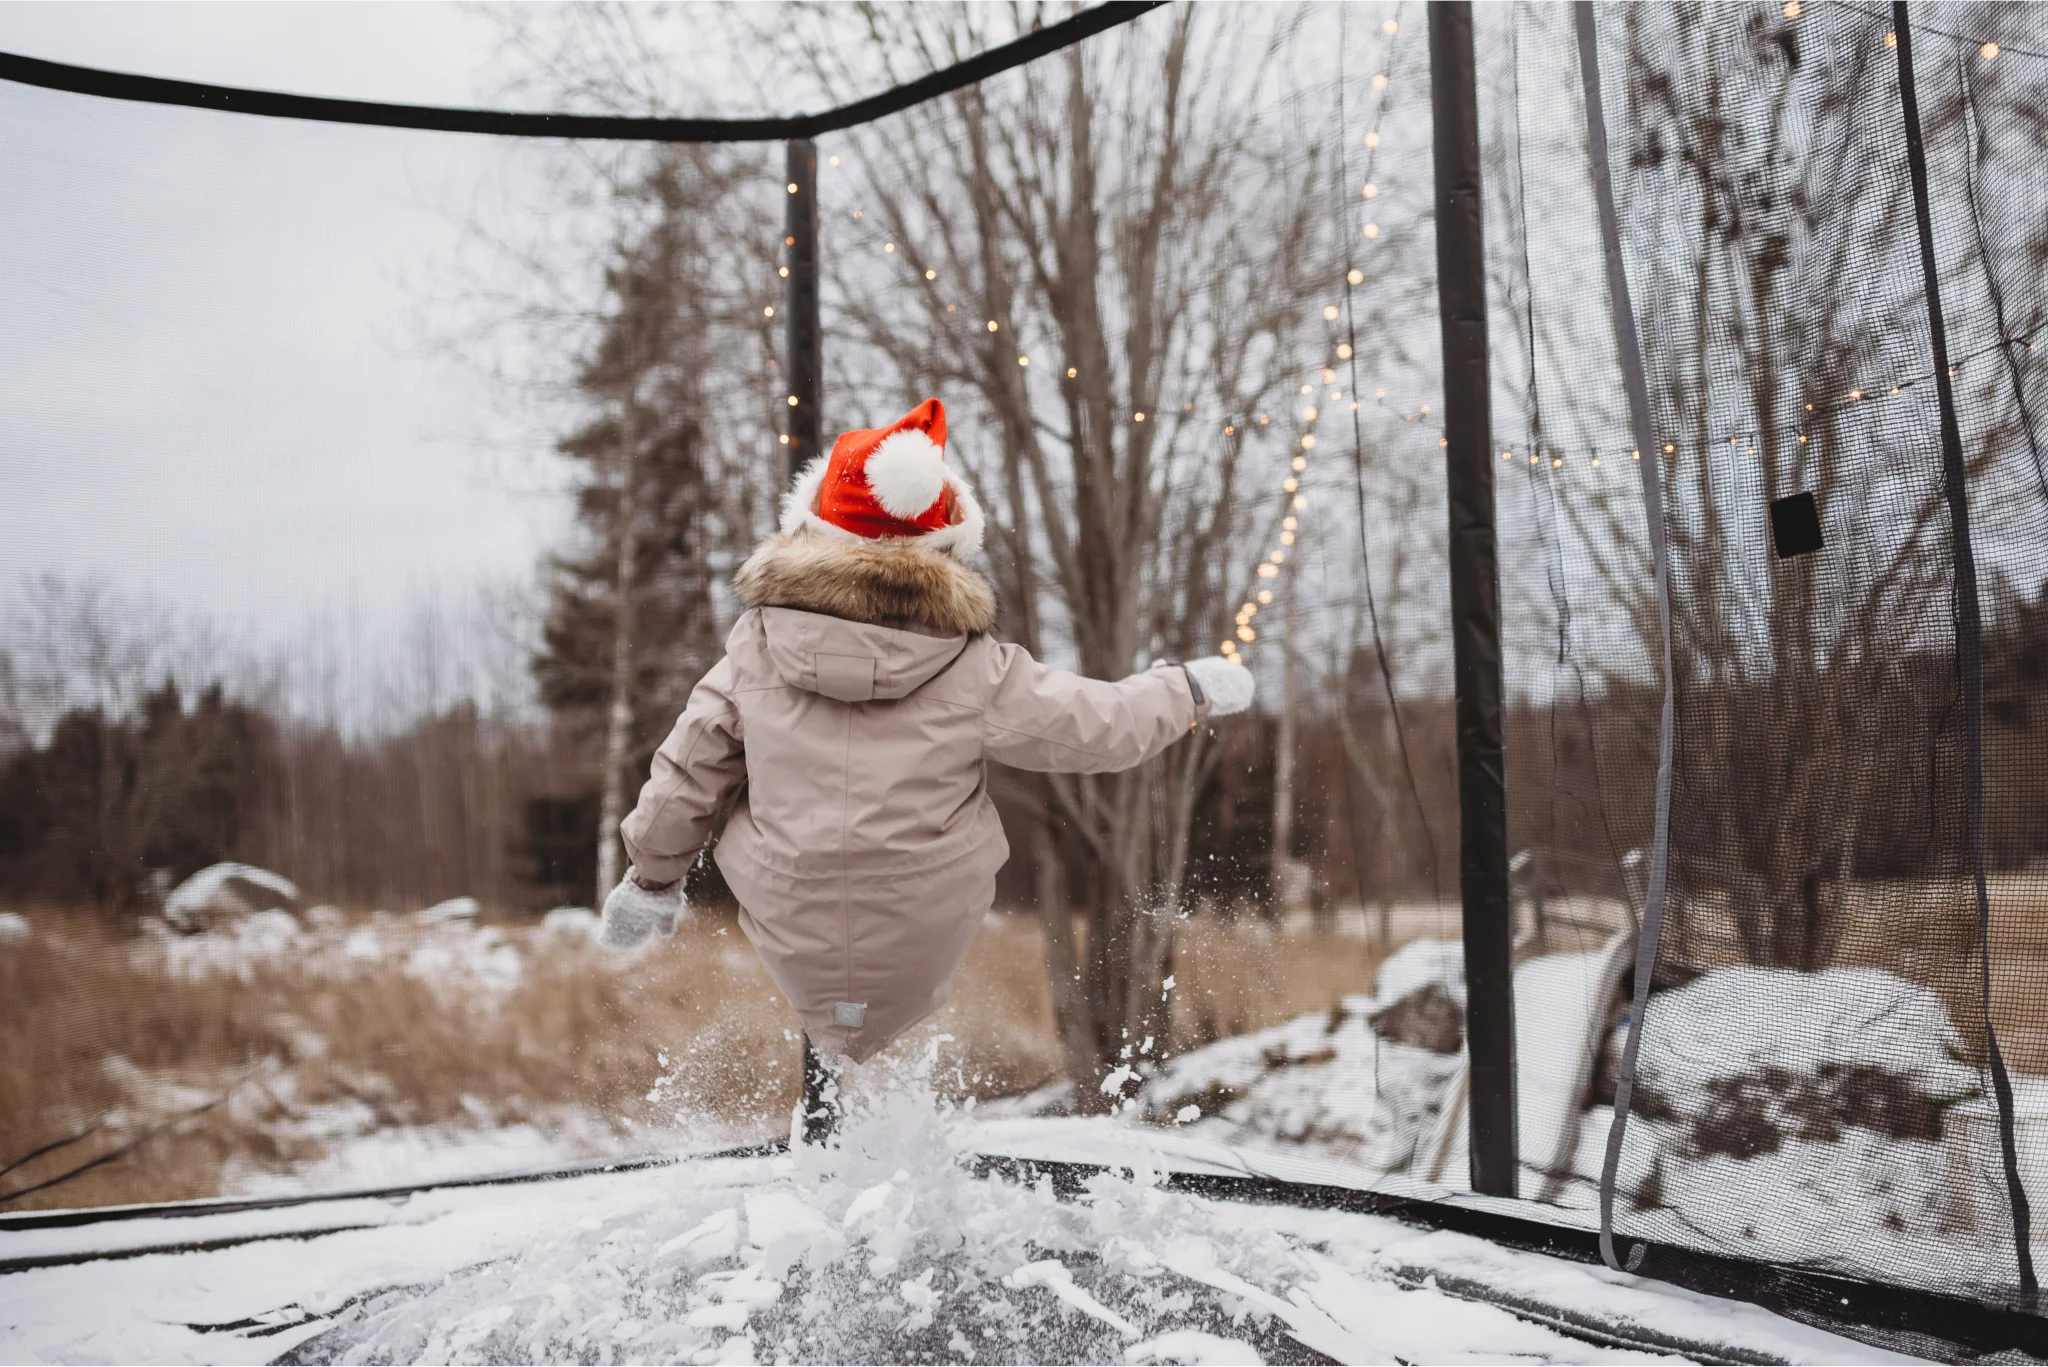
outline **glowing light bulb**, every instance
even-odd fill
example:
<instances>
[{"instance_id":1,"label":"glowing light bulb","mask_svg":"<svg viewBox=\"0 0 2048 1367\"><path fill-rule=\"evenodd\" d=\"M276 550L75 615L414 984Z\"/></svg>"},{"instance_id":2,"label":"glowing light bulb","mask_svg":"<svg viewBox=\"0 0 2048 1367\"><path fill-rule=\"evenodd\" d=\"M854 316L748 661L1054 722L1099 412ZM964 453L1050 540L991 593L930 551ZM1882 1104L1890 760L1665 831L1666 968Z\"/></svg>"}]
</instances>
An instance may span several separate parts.
<instances>
[{"instance_id":1,"label":"glowing light bulb","mask_svg":"<svg viewBox=\"0 0 2048 1367\"><path fill-rule=\"evenodd\" d=\"M789 437L786 434L779 436L778 441L780 445L788 445L790 441Z\"/></svg>"},{"instance_id":2,"label":"glowing light bulb","mask_svg":"<svg viewBox=\"0 0 2048 1367\"><path fill-rule=\"evenodd\" d=\"M1227 436L1234 435L1236 430L1234 425L1226 425L1224 429L1224 434Z\"/></svg>"},{"instance_id":3,"label":"glowing light bulb","mask_svg":"<svg viewBox=\"0 0 2048 1367\"><path fill-rule=\"evenodd\" d=\"M786 187L786 192L793 195L799 192L799 185L794 182L789 182Z\"/></svg>"},{"instance_id":4,"label":"glowing light bulb","mask_svg":"<svg viewBox=\"0 0 2048 1367\"><path fill-rule=\"evenodd\" d=\"M1078 373L1077 369L1073 367L1069 367L1066 372L1066 376L1070 379L1077 378Z\"/></svg>"},{"instance_id":5,"label":"glowing light bulb","mask_svg":"<svg viewBox=\"0 0 2048 1367\"><path fill-rule=\"evenodd\" d=\"M1996 59L2000 53L2000 46L1995 42L1986 41L1980 48L1979 54L1982 59L1988 62Z\"/></svg>"},{"instance_id":6,"label":"glowing light bulb","mask_svg":"<svg viewBox=\"0 0 2048 1367\"><path fill-rule=\"evenodd\" d=\"M1389 18L1383 21L1381 28L1384 34L1391 36L1398 32L1398 24L1396 20Z\"/></svg>"},{"instance_id":7,"label":"glowing light bulb","mask_svg":"<svg viewBox=\"0 0 2048 1367\"><path fill-rule=\"evenodd\" d=\"M1134 421L1138 423L1143 423L1146 419L1146 414L1141 411L1134 413Z\"/></svg>"},{"instance_id":8,"label":"glowing light bulb","mask_svg":"<svg viewBox=\"0 0 2048 1367\"><path fill-rule=\"evenodd\" d=\"M799 398L795 395L789 395L786 400L787 406L794 408L799 406Z\"/></svg>"},{"instance_id":9,"label":"glowing light bulb","mask_svg":"<svg viewBox=\"0 0 2048 1367\"><path fill-rule=\"evenodd\" d=\"M1897 35L1895 31L1891 31L1886 33L1885 42L1886 48L1896 48L1897 44Z\"/></svg>"},{"instance_id":10,"label":"glowing light bulb","mask_svg":"<svg viewBox=\"0 0 2048 1367\"><path fill-rule=\"evenodd\" d=\"M1282 532L1280 539L1283 546L1291 546L1295 543L1296 537L1294 532L1290 531Z\"/></svg>"},{"instance_id":11,"label":"glowing light bulb","mask_svg":"<svg viewBox=\"0 0 2048 1367\"><path fill-rule=\"evenodd\" d=\"M1376 132L1367 132L1363 138L1363 145L1369 149L1377 149L1381 144L1380 135Z\"/></svg>"},{"instance_id":12,"label":"glowing light bulb","mask_svg":"<svg viewBox=\"0 0 2048 1367\"><path fill-rule=\"evenodd\" d=\"M1363 234L1367 239L1375 239L1380 233L1379 225L1375 222L1369 222L1364 225Z\"/></svg>"},{"instance_id":13,"label":"glowing light bulb","mask_svg":"<svg viewBox=\"0 0 2048 1367\"><path fill-rule=\"evenodd\" d=\"M829 158L829 164L834 167L838 167L841 163L839 157L835 155Z\"/></svg>"},{"instance_id":14,"label":"glowing light bulb","mask_svg":"<svg viewBox=\"0 0 2048 1367\"><path fill-rule=\"evenodd\" d=\"M1256 639L1256 631L1247 625L1238 627L1237 637L1248 644Z\"/></svg>"},{"instance_id":15,"label":"glowing light bulb","mask_svg":"<svg viewBox=\"0 0 2048 1367\"><path fill-rule=\"evenodd\" d=\"M1288 516L1283 519L1282 526L1284 530L1293 531L1297 529L1298 525L1298 519L1292 516Z\"/></svg>"},{"instance_id":16,"label":"glowing light bulb","mask_svg":"<svg viewBox=\"0 0 2048 1367\"><path fill-rule=\"evenodd\" d=\"M1291 463L1291 468L1298 473L1305 470L1307 462L1305 457L1301 456L1296 456Z\"/></svg>"},{"instance_id":17,"label":"glowing light bulb","mask_svg":"<svg viewBox=\"0 0 2048 1367\"><path fill-rule=\"evenodd\" d=\"M1325 306L1323 312L1323 316L1326 321L1335 321L1339 315L1339 310L1335 305Z\"/></svg>"},{"instance_id":18,"label":"glowing light bulb","mask_svg":"<svg viewBox=\"0 0 2048 1367\"><path fill-rule=\"evenodd\" d=\"M927 269L924 273L924 278L928 281L933 281L937 278L935 269Z\"/></svg>"},{"instance_id":19,"label":"glowing light bulb","mask_svg":"<svg viewBox=\"0 0 2048 1367\"><path fill-rule=\"evenodd\" d=\"M884 248L885 253L889 254L893 254L896 248L894 242L886 242Z\"/></svg>"},{"instance_id":20,"label":"glowing light bulb","mask_svg":"<svg viewBox=\"0 0 2048 1367\"><path fill-rule=\"evenodd\" d=\"M1501 453L1501 457L1504 461L1511 459L1511 452L1507 450L1503 450Z\"/></svg>"},{"instance_id":21,"label":"glowing light bulb","mask_svg":"<svg viewBox=\"0 0 2048 1367\"><path fill-rule=\"evenodd\" d=\"M1270 553L1269 561L1276 566L1285 562L1286 554L1284 550L1277 549Z\"/></svg>"},{"instance_id":22,"label":"glowing light bulb","mask_svg":"<svg viewBox=\"0 0 2048 1367\"><path fill-rule=\"evenodd\" d=\"M1308 501L1304 495L1296 495L1292 501L1292 507L1298 511L1303 510L1308 506Z\"/></svg>"},{"instance_id":23,"label":"glowing light bulb","mask_svg":"<svg viewBox=\"0 0 2048 1367\"><path fill-rule=\"evenodd\" d=\"M1274 598L1271 589L1261 589L1257 595L1258 601L1262 604L1270 604Z\"/></svg>"},{"instance_id":24,"label":"glowing light bulb","mask_svg":"<svg viewBox=\"0 0 2048 1367\"><path fill-rule=\"evenodd\" d=\"M1316 438L1314 434L1304 434L1300 440L1300 445L1303 450L1313 450L1316 444Z\"/></svg>"},{"instance_id":25,"label":"glowing light bulb","mask_svg":"<svg viewBox=\"0 0 2048 1367\"><path fill-rule=\"evenodd\" d=\"M1303 395L1310 395L1313 391L1313 386L1304 383L1299 389L1299 393Z\"/></svg>"},{"instance_id":26,"label":"glowing light bulb","mask_svg":"<svg viewBox=\"0 0 2048 1367\"><path fill-rule=\"evenodd\" d=\"M1021 355L1017 358L1017 362L1020 367L1028 367L1029 363L1029 357Z\"/></svg>"},{"instance_id":27,"label":"glowing light bulb","mask_svg":"<svg viewBox=\"0 0 2048 1367\"><path fill-rule=\"evenodd\" d=\"M1561 468L1564 463L1562 457L1553 457L1552 464L1553 469Z\"/></svg>"},{"instance_id":28,"label":"glowing light bulb","mask_svg":"<svg viewBox=\"0 0 2048 1367\"><path fill-rule=\"evenodd\" d=\"M789 269L785 266L778 269L778 275L783 278L787 278L789 274Z\"/></svg>"},{"instance_id":29,"label":"glowing light bulb","mask_svg":"<svg viewBox=\"0 0 2048 1367\"><path fill-rule=\"evenodd\" d=\"M1291 476L1283 481L1283 490L1290 493L1294 492L1299 486L1299 480Z\"/></svg>"},{"instance_id":30,"label":"glowing light bulb","mask_svg":"<svg viewBox=\"0 0 2048 1367\"><path fill-rule=\"evenodd\" d=\"M1378 73L1373 76L1371 84L1375 90L1382 90L1386 88L1389 82L1388 76L1383 73Z\"/></svg>"},{"instance_id":31,"label":"glowing light bulb","mask_svg":"<svg viewBox=\"0 0 2048 1367\"><path fill-rule=\"evenodd\" d=\"M1601 459L1597 456L1593 456L1590 461L1590 465L1594 468L1599 468L1601 464Z\"/></svg>"},{"instance_id":32,"label":"glowing light bulb","mask_svg":"<svg viewBox=\"0 0 2048 1367\"><path fill-rule=\"evenodd\" d=\"M775 310L773 306L769 306L764 308L763 312L765 317L771 318L775 316Z\"/></svg>"},{"instance_id":33,"label":"glowing light bulb","mask_svg":"<svg viewBox=\"0 0 2048 1367\"><path fill-rule=\"evenodd\" d=\"M1384 399L1386 392L1384 388L1377 388L1374 396L1379 399Z\"/></svg>"},{"instance_id":34,"label":"glowing light bulb","mask_svg":"<svg viewBox=\"0 0 2048 1367\"><path fill-rule=\"evenodd\" d=\"M1337 357L1341 360L1350 360L1354 353L1352 347L1348 342L1339 344L1336 350Z\"/></svg>"},{"instance_id":35,"label":"glowing light bulb","mask_svg":"<svg viewBox=\"0 0 2048 1367\"><path fill-rule=\"evenodd\" d=\"M1258 566L1257 573L1259 577L1269 579L1273 578L1278 574L1277 566L1270 563L1263 563Z\"/></svg>"},{"instance_id":36,"label":"glowing light bulb","mask_svg":"<svg viewBox=\"0 0 2048 1367\"><path fill-rule=\"evenodd\" d=\"M1334 382L1336 375L1335 371L1325 367L1320 372L1322 383L1327 384Z\"/></svg>"},{"instance_id":37,"label":"glowing light bulb","mask_svg":"<svg viewBox=\"0 0 2048 1367\"><path fill-rule=\"evenodd\" d=\"M1355 286L1361 284L1364 278L1362 270L1353 268L1347 272L1346 278L1348 283Z\"/></svg>"},{"instance_id":38,"label":"glowing light bulb","mask_svg":"<svg viewBox=\"0 0 2048 1367\"><path fill-rule=\"evenodd\" d=\"M1796 19L1800 16L1802 8L1800 0L1787 0L1781 9L1786 19Z\"/></svg>"},{"instance_id":39,"label":"glowing light bulb","mask_svg":"<svg viewBox=\"0 0 2048 1367\"><path fill-rule=\"evenodd\" d=\"M986 331L992 334L999 330L999 323L995 320L988 320L986 324Z\"/></svg>"},{"instance_id":40,"label":"glowing light bulb","mask_svg":"<svg viewBox=\"0 0 2048 1367\"><path fill-rule=\"evenodd\" d=\"M1313 405L1302 409L1302 416L1305 421L1314 421L1318 415L1318 410Z\"/></svg>"},{"instance_id":41,"label":"glowing light bulb","mask_svg":"<svg viewBox=\"0 0 2048 1367\"><path fill-rule=\"evenodd\" d=\"M1370 200L1377 197L1379 193L1379 187L1374 183L1368 182L1362 188L1362 198Z\"/></svg>"}]
</instances>

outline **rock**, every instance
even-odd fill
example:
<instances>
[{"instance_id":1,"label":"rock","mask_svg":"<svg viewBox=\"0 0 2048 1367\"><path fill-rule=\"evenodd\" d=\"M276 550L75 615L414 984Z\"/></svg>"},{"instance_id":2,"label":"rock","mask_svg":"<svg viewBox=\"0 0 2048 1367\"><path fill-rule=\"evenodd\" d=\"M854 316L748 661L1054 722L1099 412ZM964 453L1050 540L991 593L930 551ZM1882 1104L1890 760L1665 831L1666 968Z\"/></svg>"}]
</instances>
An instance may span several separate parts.
<instances>
[{"instance_id":1,"label":"rock","mask_svg":"<svg viewBox=\"0 0 2048 1367\"><path fill-rule=\"evenodd\" d=\"M217 926L234 923L261 912L277 910L297 914L301 896L295 884L280 875L248 864L219 863L199 871L172 890L163 902L163 917L172 928L187 933L201 933Z\"/></svg>"},{"instance_id":2,"label":"rock","mask_svg":"<svg viewBox=\"0 0 2048 1367\"><path fill-rule=\"evenodd\" d=\"M1373 1031L1384 1040L1410 1045L1444 1055L1455 1054L1464 1042L1464 1009L1441 982L1428 982L1391 1004L1368 1015L1367 1020Z\"/></svg>"},{"instance_id":3,"label":"rock","mask_svg":"<svg viewBox=\"0 0 2048 1367\"><path fill-rule=\"evenodd\" d=\"M480 905L476 899L469 897L455 897L425 908L418 912L416 919L425 924L438 924L461 921L474 921L479 915Z\"/></svg>"}]
</instances>

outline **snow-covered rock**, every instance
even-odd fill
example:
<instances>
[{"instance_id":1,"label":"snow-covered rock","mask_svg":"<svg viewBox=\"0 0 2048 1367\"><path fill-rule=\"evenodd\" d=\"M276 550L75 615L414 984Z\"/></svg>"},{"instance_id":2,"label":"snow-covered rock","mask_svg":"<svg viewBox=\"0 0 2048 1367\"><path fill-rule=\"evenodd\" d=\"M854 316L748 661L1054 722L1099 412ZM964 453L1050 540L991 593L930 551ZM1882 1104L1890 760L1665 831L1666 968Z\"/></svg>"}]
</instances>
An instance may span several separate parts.
<instances>
[{"instance_id":1,"label":"snow-covered rock","mask_svg":"<svg viewBox=\"0 0 2048 1367\"><path fill-rule=\"evenodd\" d=\"M297 912L301 900L297 885L280 875L248 864L227 862L212 865L192 875L169 893L163 902L163 919L173 928L186 933L196 933L264 911Z\"/></svg>"},{"instance_id":2,"label":"snow-covered rock","mask_svg":"<svg viewBox=\"0 0 2048 1367\"><path fill-rule=\"evenodd\" d=\"M475 898L464 896L445 900L423 909L416 914L420 923L433 925L451 922L475 921L480 913L480 904Z\"/></svg>"}]
</instances>

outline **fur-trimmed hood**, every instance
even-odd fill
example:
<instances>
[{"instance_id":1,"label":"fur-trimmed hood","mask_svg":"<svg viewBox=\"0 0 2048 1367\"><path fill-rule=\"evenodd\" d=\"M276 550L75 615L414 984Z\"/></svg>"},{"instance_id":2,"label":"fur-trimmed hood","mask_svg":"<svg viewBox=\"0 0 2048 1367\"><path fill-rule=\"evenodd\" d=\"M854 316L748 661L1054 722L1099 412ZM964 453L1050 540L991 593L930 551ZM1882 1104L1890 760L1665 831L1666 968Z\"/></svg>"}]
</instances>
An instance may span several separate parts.
<instances>
[{"instance_id":1,"label":"fur-trimmed hood","mask_svg":"<svg viewBox=\"0 0 2048 1367\"><path fill-rule=\"evenodd\" d=\"M831 528L800 525L763 541L738 572L733 583L741 600L752 608L781 607L813 612L860 623L934 631L949 636L983 634L994 629L997 605L990 581L947 550L930 544L931 538L865 539Z\"/></svg>"}]
</instances>

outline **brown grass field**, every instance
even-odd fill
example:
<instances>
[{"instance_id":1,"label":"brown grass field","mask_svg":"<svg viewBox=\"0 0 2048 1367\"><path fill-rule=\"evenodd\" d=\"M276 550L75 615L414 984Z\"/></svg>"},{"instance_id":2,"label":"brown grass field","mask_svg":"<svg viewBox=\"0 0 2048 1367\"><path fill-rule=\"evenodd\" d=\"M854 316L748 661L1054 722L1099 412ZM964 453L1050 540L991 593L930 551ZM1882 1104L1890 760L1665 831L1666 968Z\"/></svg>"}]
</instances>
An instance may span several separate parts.
<instances>
[{"instance_id":1,"label":"brown grass field","mask_svg":"<svg viewBox=\"0 0 2048 1367\"><path fill-rule=\"evenodd\" d=\"M797 1091L798 1027L731 919L708 915L636 959L610 956L578 933L551 933L536 925L425 928L401 918L352 916L289 950L178 970L169 958L193 942L115 931L101 918L30 909L31 934L0 949L0 1168L0 1211L206 1197L254 1177L290 1174L353 1134L423 1126L453 1135L521 1123L579 1134L587 1152L633 1151L696 1135L712 1141L762 1136L784 1128ZM1267 922L1195 920L1181 926L1175 958L1174 1047L1259 1028L1370 989L1380 954L1365 938L1277 929ZM977 940L946 1008L896 1049L920 1049L933 1031L944 1034L939 1073L959 1093L992 1098L1053 1081L1059 1067L1036 917L995 915ZM467 948L500 966L516 955L516 983L488 988L445 962ZM44 1191L3 1199L108 1154L119 1155ZM377 955L349 952L366 933L384 945ZM83 1135L37 1159L20 1161L39 1147Z\"/></svg>"}]
</instances>

